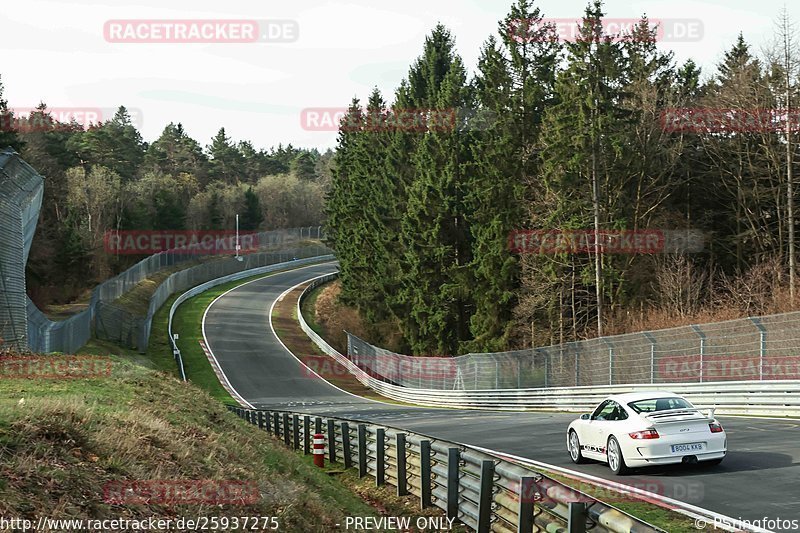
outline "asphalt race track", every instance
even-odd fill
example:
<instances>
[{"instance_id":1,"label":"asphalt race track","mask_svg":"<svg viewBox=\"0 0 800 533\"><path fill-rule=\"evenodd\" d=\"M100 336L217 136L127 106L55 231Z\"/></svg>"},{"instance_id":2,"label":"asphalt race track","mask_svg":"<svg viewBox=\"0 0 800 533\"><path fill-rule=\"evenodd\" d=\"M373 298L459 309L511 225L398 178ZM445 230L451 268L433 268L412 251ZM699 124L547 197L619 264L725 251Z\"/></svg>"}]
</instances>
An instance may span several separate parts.
<instances>
[{"instance_id":1,"label":"asphalt race track","mask_svg":"<svg viewBox=\"0 0 800 533\"><path fill-rule=\"evenodd\" d=\"M237 392L257 408L283 409L378 422L457 442L479 446L567 468L641 488L731 517L752 520L767 518L785 520L800 519L800 421L729 417L719 417L728 434L728 456L721 465L713 467L699 466L646 468L627 476L615 476L602 464L572 465L565 447L565 429L575 414L504 412L405 407L380 403L352 396L311 375L299 361L289 354L274 335L269 324L269 311L272 304L285 290L315 276L335 271L335 266L327 264L308 267L271 276L239 287L217 299L208 310L205 322L206 339L228 379Z\"/></svg>"}]
</instances>

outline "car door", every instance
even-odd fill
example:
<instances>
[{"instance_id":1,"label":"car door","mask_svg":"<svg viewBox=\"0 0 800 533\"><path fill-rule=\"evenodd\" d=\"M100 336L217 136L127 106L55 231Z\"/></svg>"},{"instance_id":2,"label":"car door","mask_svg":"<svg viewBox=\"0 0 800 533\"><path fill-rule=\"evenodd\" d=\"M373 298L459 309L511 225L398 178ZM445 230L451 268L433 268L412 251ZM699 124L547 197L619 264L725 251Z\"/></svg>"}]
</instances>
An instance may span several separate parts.
<instances>
[{"instance_id":1,"label":"car door","mask_svg":"<svg viewBox=\"0 0 800 533\"><path fill-rule=\"evenodd\" d=\"M611 434L614 434L620 423L627 418L627 414L621 405L612 400L607 400L604 405L593 414L592 425L592 443L596 452L602 454L606 454L606 446L608 438Z\"/></svg>"},{"instance_id":2,"label":"car door","mask_svg":"<svg viewBox=\"0 0 800 533\"><path fill-rule=\"evenodd\" d=\"M611 399L601 402L591 415L585 426L585 430L581 440L582 445L586 446L586 452L595 454L604 453L605 442L602 438L602 427L605 422L605 417L610 415L614 403Z\"/></svg>"}]
</instances>

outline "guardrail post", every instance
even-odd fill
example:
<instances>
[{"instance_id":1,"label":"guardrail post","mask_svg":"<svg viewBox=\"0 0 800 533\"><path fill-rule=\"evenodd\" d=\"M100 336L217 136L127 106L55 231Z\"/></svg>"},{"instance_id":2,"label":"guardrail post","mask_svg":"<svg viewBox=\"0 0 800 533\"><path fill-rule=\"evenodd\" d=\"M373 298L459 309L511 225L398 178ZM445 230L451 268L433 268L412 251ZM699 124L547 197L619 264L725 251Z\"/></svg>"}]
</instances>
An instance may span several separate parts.
<instances>
[{"instance_id":1,"label":"guardrail post","mask_svg":"<svg viewBox=\"0 0 800 533\"><path fill-rule=\"evenodd\" d=\"M293 431L293 449L298 450L300 446L299 425L299 415L294 414L292 423Z\"/></svg>"},{"instance_id":2,"label":"guardrail post","mask_svg":"<svg viewBox=\"0 0 800 533\"><path fill-rule=\"evenodd\" d=\"M569 533L586 533L586 506L585 502L569 502L568 513L568 527L567 529Z\"/></svg>"},{"instance_id":3,"label":"guardrail post","mask_svg":"<svg viewBox=\"0 0 800 533\"><path fill-rule=\"evenodd\" d=\"M766 329L762 323L760 318L756 317L748 317L751 322L758 328L759 332L760 345L759 352L759 380L763 380L763 366L766 349Z\"/></svg>"},{"instance_id":4,"label":"guardrail post","mask_svg":"<svg viewBox=\"0 0 800 533\"><path fill-rule=\"evenodd\" d=\"M329 460L332 464L337 462L336 449L336 442L335 421L329 418L327 421L328 445L329 449Z\"/></svg>"},{"instance_id":5,"label":"guardrail post","mask_svg":"<svg viewBox=\"0 0 800 533\"><path fill-rule=\"evenodd\" d=\"M427 440L420 440L420 470L421 474L420 487L420 500L421 508L424 509L432 505L431 470L431 441Z\"/></svg>"},{"instance_id":6,"label":"guardrail post","mask_svg":"<svg viewBox=\"0 0 800 533\"><path fill-rule=\"evenodd\" d=\"M381 486L385 484L385 430L382 428L376 428L376 486Z\"/></svg>"},{"instance_id":7,"label":"guardrail post","mask_svg":"<svg viewBox=\"0 0 800 533\"><path fill-rule=\"evenodd\" d=\"M446 516L449 518L458 518L459 497L459 488L460 482L459 478L460 456L460 448L448 448L447 481L447 489Z\"/></svg>"},{"instance_id":8,"label":"guardrail post","mask_svg":"<svg viewBox=\"0 0 800 533\"><path fill-rule=\"evenodd\" d=\"M406 455L406 433L396 433L397 474L398 483L397 486L397 496L403 496L408 495L407 480Z\"/></svg>"},{"instance_id":9,"label":"guardrail post","mask_svg":"<svg viewBox=\"0 0 800 533\"><path fill-rule=\"evenodd\" d=\"M651 333L647 332L643 332L643 334L650 343L650 383L653 385L655 376L655 349L656 339Z\"/></svg>"},{"instance_id":10,"label":"guardrail post","mask_svg":"<svg viewBox=\"0 0 800 533\"><path fill-rule=\"evenodd\" d=\"M258 411L257 414L257 421L259 429L262 430L264 429L264 414L262 411Z\"/></svg>"},{"instance_id":11,"label":"guardrail post","mask_svg":"<svg viewBox=\"0 0 800 533\"><path fill-rule=\"evenodd\" d=\"M280 425L279 427L280 416L278 412L274 412L273 415L274 435L277 437L281 436L280 435Z\"/></svg>"},{"instance_id":12,"label":"guardrail post","mask_svg":"<svg viewBox=\"0 0 800 533\"><path fill-rule=\"evenodd\" d=\"M304 455L308 455L310 452L310 416L304 414L303 421L303 445Z\"/></svg>"},{"instance_id":13,"label":"guardrail post","mask_svg":"<svg viewBox=\"0 0 800 533\"><path fill-rule=\"evenodd\" d=\"M491 528L492 508L494 477L494 462L490 460L483 460L481 464L480 486L478 512L478 524L477 533L490 533Z\"/></svg>"},{"instance_id":14,"label":"guardrail post","mask_svg":"<svg viewBox=\"0 0 800 533\"><path fill-rule=\"evenodd\" d=\"M265 411L264 414L264 430L267 432L271 432L271 416L269 411Z\"/></svg>"},{"instance_id":15,"label":"guardrail post","mask_svg":"<svg viewBox=\"0 0 800 533\"><path fill-rule=\"evenodd\" d=\"M315 417L315 433L322 433L322 418L320 417Z\"/></svg>"},{"instance_id":16,"label":"guardrail post","mask_svg":"<svg viewBox=\"0 0 800 533\"><path fill-rule=\"evenodd\" d=\"M289 414L285 412L283 414L283 432L284 442L287 447L290 445L289 420Z\"/></svg>"},{"instance_id":17,"label":"guardrail post","mask_svg":"<svg viewBox=\"0 0 800 533\"><path fill-rule=\"evenodd\" d=\"M532 533L534 524L534 507L536 488L535 477L522 476L519 483L518 498L519 503L518 518L518 533Z\"/></svg>"},{"instance_id":18,"label":"guardrail post","mask_svg":"<svg viewBox=\"0 0 800 533\"><path fill-rule=\"evenodd\" d=\"M700 359L700 364L699 381L701 384L704 380L704 362L706 343L706 334L701 330L700 326L696 325L691 325L691 327L698 336L700 340L700 351L699 355Z\"/></svg>"},{"instance_id":19,"label":"guardrail post","mask_svg":"<svg viewBox=\"0 0 800 533\"><path fill-rule=\"evenodd\" d=\"M359 477L363 477L367 475L368 472L367 467L367 433L365 424L358 424L358 453L359 473Z\"/></svg>"},{"instance_id":20,"label":"guardrail post","mask_svg":"<svg viewBox=\"0 0 800 533\"><path fill-rule=\"evenodd\" d=\"M342 442L344 461L344 465L347 470L352 467L351 443L350 441L349 424L346 422L341 422L340 426L342 435Z\"/></svg>"}]
</instances>

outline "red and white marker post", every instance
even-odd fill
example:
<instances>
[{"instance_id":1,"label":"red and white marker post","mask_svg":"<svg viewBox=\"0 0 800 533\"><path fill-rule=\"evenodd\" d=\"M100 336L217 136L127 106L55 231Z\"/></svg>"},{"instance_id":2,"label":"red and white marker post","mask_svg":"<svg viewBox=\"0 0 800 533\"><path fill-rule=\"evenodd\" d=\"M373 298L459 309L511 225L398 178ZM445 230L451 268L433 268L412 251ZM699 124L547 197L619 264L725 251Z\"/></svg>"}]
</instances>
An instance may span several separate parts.
<instances>
[{"instance_id":1,"label":"red and white marker post","mask_svg":"<svg viewBox=\"0 0 800 533\"><path fill-rule=\"evenodd\" d=\"M325 439L323 433L316 433L313 437L313 457L314 465L320 467L324 467L325 461Z\"/></svg>"}]
</instances>

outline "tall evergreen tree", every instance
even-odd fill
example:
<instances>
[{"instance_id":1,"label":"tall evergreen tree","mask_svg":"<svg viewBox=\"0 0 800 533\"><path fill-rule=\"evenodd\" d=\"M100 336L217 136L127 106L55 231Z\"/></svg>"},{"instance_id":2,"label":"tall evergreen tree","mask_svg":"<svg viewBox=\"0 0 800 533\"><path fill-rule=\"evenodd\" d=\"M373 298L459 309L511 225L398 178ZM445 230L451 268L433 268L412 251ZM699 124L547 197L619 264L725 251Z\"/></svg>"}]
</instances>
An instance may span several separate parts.
<instances>
[{"instance_id":1,"label":"tall evergreen tree","mask_svg":"<svg viewBox=\"0 0 800 533\"><path fill-rule=\"evenodd\" d=\"M591 227L598 231L606 227L613 214L600 211L610 189L618 178L616 172L622 151L629 117L622 105L624 94L624 65L622 48L618 39L604 34L602 4L597 0L586 9L578 37L574 42L566 43L567 67L558 76L556 90L559 102L547 110L542 133L543 147L541 154L545 187L554 192L558 203L550 209L549 222L562 228ZM594 309L598 335L603 334L604 289L603 253L592 253L594 277L593 285L595 294ZM571 266L578 270L580 279L587 278L589 264Z\"/></svg>"},{"instance_id":2,"label":"tall evergreen tree","mask_svg":"<svg viewBox=\"0 0 800 533\"><path fill-rule=\"evenodd\" d=\"M224 128L220 128L207 149L210 160L210 170L209 174L212 180L233 185L240 183L245 177L244 169L245 167L245 162L241 152L231 142L230 138L227 136Z\"/></svg>"},{"instance_id":3,"label":"tall evergreen tree","mask_svg":"<svg viewBox=\"0 0 800 533\"><path fill-rule=\"evenodd\" d=\"M410 307L410 314L405 318L407 339L415 353L457 354L461 342L469 339L469 325L472 309L464 272L471 260L471 240L465 206L464 197L470 186L469 177L465 172L468 156L465 137L455 130L428 123L428 129L422 137L413 158L415 180L409 185L407 209L401 225L401 237L405 254L406 276L403 294ZM463 64L454 51L454 42L449 31L439 24L426 40L423 56L418 61L409 76L413 95L419 99L420 107L441 110L455 110L468 107L470 101Z\"/></svg>"},{"instance_id":4,"label":"tall evergreen tree","mask_svg":"<svg viewBox=\"0 0 800 533\"><path fill-rule=\"evenodd\" d=\"M264 216L259 199L253 190L252 185L244 191L244 209L240 221L240 229L247 231L251 231L258 230L260 225L264 221Z\"/></svg>"},{"instance_id":5,"label":"tall evergreen tree","mask_svg":"<svg viewBox=\"0 0 800 533\"><path fill-rule=\"evenodd\" d=\"M4 88L0 77L0 149L4 149L11 146L15 151L20 151L22 146L17 131L14 114L8 107L8 103L3 97Z\"/></svg>"},{"instance_id":6,"label":"tall evergreen tree","mask_svg":"<svg viewBox=\"0 0 800 533\"><path fill-rule=\"evenodd\" d=\"M115 172L125 181L129 181L135 178L139 172L143 160L146 147L139 132L133 124L129 113L124 106L120 106L112 119L97 125L92 125L85 132L70 138L70 146L78 155L84 164L101 165Z\"/></svg>"},{"instance_id":7,"label":"tall evergreen tree","mask_svg":"<svg viewBox=\"0 0 800 533\"><path fill-rule=\"evenodd\" d=\"M144 159L145 169L152 170L156 169L165 174L176 176L181 173L186 173L194 175L200 183L205 183L208 170L208 160L199 143L186 133L181 123L176 124L171 123L166 126L158 139L148 146Z\"/></svg>"}]
</instances>

